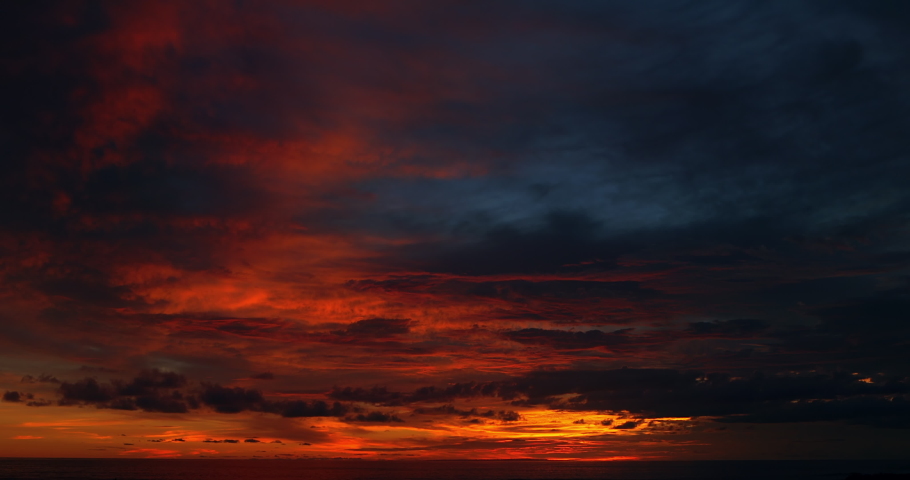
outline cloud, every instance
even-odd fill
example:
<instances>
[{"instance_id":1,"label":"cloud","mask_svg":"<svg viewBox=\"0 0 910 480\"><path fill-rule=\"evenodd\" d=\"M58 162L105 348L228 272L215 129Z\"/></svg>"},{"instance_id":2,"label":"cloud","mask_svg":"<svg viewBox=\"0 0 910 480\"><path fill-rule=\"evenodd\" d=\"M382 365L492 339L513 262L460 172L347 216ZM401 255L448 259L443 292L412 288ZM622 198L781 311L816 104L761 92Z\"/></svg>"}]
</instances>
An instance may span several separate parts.
<instances>
[{"instance_id":1,"label":"cloud","mask_svg":"<svg viewBox=\"0 0 910 480\"><path fill-rule=\"evenodd\" d=\"M493 382L482 383L472 382L467 382L463 383L455 383L443 389L438 389L433 386L417 388L410 397L410 401L435 401L450 400L456 398L468 398L486 396L491 396L497 393L508 395L501 390L499 390L504 384Z\"/></svg>"},{"instance_id":2,"label":"cloud","mask_svg":"<svg viewBox=\"0 0 910 480\"><path fill-rule=\"evenodd\" d=\"M642 421L627 421L617 425L614 425L610 428L617 429L633 429L640 425Z\"/></svg>"},{"instance_id":3,"label":"cloud","mask_svg":"<svg viewBox=\"0 0 910 480\"><path fill-rule=\"evenodd\" d=\"M331 398L344 401L388 405L401 405L405 400L405 395L400 392L391 392L386 387L376 386L369 389L365 389L361 387L336 387L327 395Z\"/></svg>"},{"instance_id":4,"label":"cloud","mask_svg":"<svg viewBox=\"0 0 910 480\"><path fill-rule=\"evenodd\" d=\"M374 338L384 338L406 333L410 332L411 321L406 319L372 318L355 322L349 325L344 331L337 332L342 335L358 336Z\"/></svg>"},{"instance_id":5,"label":"cloud","mask_svg":"<svg viewBox=\"0 0 910 480\"><path fill-rule=\"evenodd\" d=\"M374 411L366 414L359 414L353 417L348 418L348 420L360 422L374 422L378 423L401 422L405 422L395 415L390 413L386 413L378 411Z\"/></svg>"},{"instance_id":6,"label":"cloud","mask_svg":"<svg viewBox=\"0 0 910 480\"><path fill-rule=\"evenodd\" d=\"M22 377L20 383L28 383L26 384L35 383L60 383L60 380L50 375L46 374L42 374L37 377L33 377L32 375L26 375Z\"/></svg>"},{"instance_id":7,"label":"cloud","mask_svg":"<svg viewBox=\"0 0 910 480\"><path fill-rule=\"evenodd\" d=\"M522 417L519 413L509 410L511 411L499 411L495 417L505 422L512 422L517 421L522 419Z\"/></svg>"},{"instance_id":8,"label":"cloud","mask_svg":"<svg viewBox=\"0 0 910 480\"><path fill-rule=\"evenodd\" d=\"M631 342L628 335L630 329L623 329L608 333L598 330L592 330L581 332L577 332L561 330L548 330L536 328L530 328L521 330L504 332L503 335L510 340L521 343L541 345L549 345L555 348L571 349L582 348L607 347Z\"/></svg>"},{"instance_id":9,"label":"cloud","mask_svg":"<svg viewBox=\"0 0 910 480\"><path fill-rule=\"evenodd\" d=\"M897 427L906 423L905 396L910 390L906 377L863 379L856 375L815 373L766 375L759 373L746 377L735 377L728 374L666 369L624 369L600 371L570 370L533 372L510 380L480 384L457 384L441 389L425 386L410 393L394 393L378 386L370 390L336 389L331 396L380 405L405 405L482 397L497 397L519 406L543 405L555 410L630 412L642 418L715 416L718 421L748 423L863 419L868 424L883 423L875 418L889 417ZM494 417L508 422L520 419L518 412L465 410L447 404L433 407L413 406L413 413L421 415L445 415L467 417ZM640 424L642 420L630 420L613 428L630 429Z\"/></svg>"},{"instance_id":10,"label":"cloud","mask_svg":"<svg viewBox=\"0 0 910 480\"><path fill-rule=\"evenodd\" d=\"M128 384L123 384L119 382L115 382L119 395L126 395L141 396L162 389L176 389L184 387L187 383L186 377L182 375L172 372L166 372L155 369L143 371Z\"/></svg>"},{"instance_id":11,"label":"cloud","mask_svg":"<svg viewBox=\"0 0 910 480\"><path fill-rule=\"evenodd\" d=\"M860 396L831 399L806 399L795 401L772 403L758 408L755 412L742 415L724 417L717 421L727 423L781 423L835 421L847 421L851 423L891 428L910 428L910 399L905 395L895 395L891 396Z\"/></svg>"},{"instance_id":12,"label":"cloud","mask_svg":"<svg viewBox=\"0 0 910 480\"><path fill-rule=\"evenodd\" d=\"M769 323L765 321L757 319L736 319L732 320L707 322L698 322L690 323L687 332L695 336L737 337L740 336L751 336L764 331L768 329Z\"/></svg>"},{"instance_id":13,"label":"cloud","mask_svg":"<svg viewBox=\"0 0 910 480\"><path fill-rule=\"evenodd\" d=\"M24 398L30 398L30 397L17 391L5 391L1 399L6 402L20 402Z\"/></svg>"},{"instance_id":14,"label":"cloud","mask_svg":"<svg viewBox=\"0 0 910 480\"><path fill-rule=\"evenodd\" d=\"M879 334L890 335L900 335L906 333L910 330L906 320L910 314L910 301L904 291L882 292L878 295L872 297L857 299L836 305L819 308L814 312L823 322L823 328L827 330L859 335Z\"/></svg>"},{"instance_id":15,"label":"cloud","mask_svg":"<svg viewBox=\"0 0 910 480\"><path fill-rule=\"evenodd\" d=\"M283 417L289 418L308 417L328 417L332 416L339 417L345 415L351 408L336 401L330 405L326 402L319 400L308 402L301 400L292 400L281 402L272 402L269 408Z\"/></svg>"},{"instance_id":16,"label":"cloud","mask_svg":"<svg viewBox=\"0 0 910 480\"><path fill-rule=\"evenodd\" d=\"M506 225L495 227L487 232L480 243L436 260L426 270L431 271L470 275L513 273L537 273L558 270L564 265L575 264L594 258L613 260L621 251L619 244L603 241L600 222L583 213L555 211L546 215L543 226L528 230Z\"/></svg>"},{"instance_id":17,"label":"cloud","mask_svg":"<svg viewBox=\"0 0 910 480\"><path fill-rule=\"evenodd\" d=\"M879 383L862 383L856 376L840 374L767 375L759 374L749 377L735 377L728 375L666 369L622 369L606 371L582 371L536 372L516 380L512 388L530 404L546 404L553 408L576 410L595 410L626 411L664 417L699 416L721 416L752 412L769 403L817 399L829 399L867 395L884 396L905 392L909 386L905 379L884 379ZM555 398L570 393L575 395L564 401Z\"/></svg>"},{"instance_id":18,"label":"cloud","mask_svg":"<svg viewBox=\"0 0 910 480\"><path fill-rule=\"evenodd\" d=\"M103 403L113 400L117 395L116 389L112 385L106 384L100 384L93 378L86 378L83 380L71 383L69 382L63 382L60 386L59 390L62 396L61 404L68 404L77 402L86 403Z\"/></svg>"},{"instance_id":19,"label":"cloud","mask_svg":"<svg viewBox=\"0 0 910 480\"><path fill-rule=\"evenodd\" d=\"M198 403L194 396L185 396L180 390L188 384L184 375L152 369L143 371L130 382L115 380L109 383L100 383L93 377L74 382L62 382L58 390L61 396L57 404L66 405L93 404L99 407L121 410L141 410L149 412L176 413L185 413L191 408L198 408Z\"/></svg>"},{"instance_id":20,"label":"cloud","mask_svg":"<svg viewBox=\"0 0 910 480\"><path fill-rule=\"evenodd\" d=\"M221 414L233 414L248 411L276 414L286 418L313 417L342 417L357 409L339 402L292 400L269 400L258 390L239 387L229 387L203 382L197 386L191 385L184 375L152 369L143 371L130 382L115 380L105 384L93 378L87 378L74 382L62 382L58 390L61 397L57 403L61 405L94 405L98 407L119 410L140 410L148 412L173 413L185 413L206 406ZM22 399L33 399L32 395L8 391L3 398L7 401L16 402ZM49 403L43 401L29 402L28 406L42 406Z\"/></svg>"},{"instance_id":21,"label":"cloud","mask_svg":"<svg viewBox=\"0 0 910 480\"><path fill-rule=\"evenodd\" d=\"M457 416L463 418L479 417L483 418L498 419L507 422L516 421L522 419L520 414L511 410L506 411L504 410L497 411L490 409L483 411L473 408L469 410L460 410L450 404L446 404L438 407L417 407L413 409L413 414L422 415L442 415Z\"/></svg>"},{"instance_id":22,"label":"cloud","mask_svg":"<svg viewBox=\"0 0 910 480\"><path fill-rule=\"evenodd\" d=\"M469 409L457 400L485 398L522 408L635 412L636 417L704 415L731 422L831 421L902 424L908 372L908 237L906 49L906 11L892 2L837 2L831 9L798 2L706 2L596 2L374 5L365 10L344 5L162 2L9 5L3 30L5 91L0 117L7 172L0 181L0 214L0 286L7 295L0 309L0 348L15 366L59 365L55 375L22 376L21 385L60 404L183 415L252 412L279 422L302 417L368 418L362 404L430 415L505 420L513 410ZM49 404L5 385L25 406ZM200 18L217 19L197 29Z\"/></svg>"},{"instance_id":23,"label":"cloud","mask_svg":"<svg viewBox=\"0 0 910 480\"><path fill-rule=\"evenodd\" d=\"M148 394L132 398L130 397L121 397L107 404L108 408L124 410L134 410L138 409L149 412L176 413L184 413L188 412L190 408L198 408L198 405L192 397L188 400L179 392L174 391L171 395Z\"/></svg>"},{"instance_id":24,"label":"cloud","mask_svg":"<svg viewBox=\"0 0 910 480\"><path fill-rule=\"evenodd\" d=\"M338 402L330 404L320 400L316 400L309 402L301 400L288 400L270 401L264 398L259 390L246 389L239 387L225 387L215 384L203 384L203 390L199 397L201 402L206 405L214 408L216 412L231 414L246 411L253 411L277 414L287 418L310 417L339 417L345 415L351 408Z\"/></svg>"},{"instance_id":25,"label":"cloud","mask_svg":"<svg viewBox=\"0 0 910 480\"><path fill-rule=\"evenodd\" d=\"M199 397L201 402L206 405L214 408L217 413L237 413L250 410L261 411L265 401L260 391L244 389L240 387L225 387L215 384L203 384L203 390Z\"/></svg>"}]
</instances>

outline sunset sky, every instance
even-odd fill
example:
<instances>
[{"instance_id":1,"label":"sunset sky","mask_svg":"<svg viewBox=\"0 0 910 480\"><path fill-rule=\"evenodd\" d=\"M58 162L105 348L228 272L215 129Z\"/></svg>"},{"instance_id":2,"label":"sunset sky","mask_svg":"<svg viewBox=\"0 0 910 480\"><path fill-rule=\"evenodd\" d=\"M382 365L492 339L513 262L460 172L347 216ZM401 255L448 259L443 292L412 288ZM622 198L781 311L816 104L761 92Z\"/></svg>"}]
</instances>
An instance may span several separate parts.
<instances>
[{"instance_id":1,"label":"sunset sky","mask_svg":"<svg viewBox=\"0 0 910 480\"><path fill-rule=\"evenodd\" d=\"M148 457L674 459L910 458L910 3L900 0L363 1L3 1L0 114L0 457Z\"/></svg>"}]
</instances>

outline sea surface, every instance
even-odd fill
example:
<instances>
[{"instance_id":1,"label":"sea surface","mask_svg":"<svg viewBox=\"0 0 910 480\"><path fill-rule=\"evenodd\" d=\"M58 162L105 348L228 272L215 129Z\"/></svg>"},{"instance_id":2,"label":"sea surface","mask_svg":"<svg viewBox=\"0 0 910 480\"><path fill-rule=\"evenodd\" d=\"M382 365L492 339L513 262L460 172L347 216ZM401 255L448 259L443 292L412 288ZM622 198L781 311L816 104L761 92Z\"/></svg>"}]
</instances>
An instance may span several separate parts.
<instances>
[{"instance_id":1,"label":"sea surface","mask_svg":"<svg viewBox=\"0 0 910 480\"><path fill-rule=\"evenodd\" d=\"M615 461L605 462L512 460L472 461L369 461L347 460L297 460L121 459L34 459L0 458L0 479L111 480L280 480L292 479L311 480L435 480L458 479L497 480L538 479L662 480L844 480L851 473L910 473L910 461L710 461L686 462L652 461Z\"/></svg>"}]
</instances>

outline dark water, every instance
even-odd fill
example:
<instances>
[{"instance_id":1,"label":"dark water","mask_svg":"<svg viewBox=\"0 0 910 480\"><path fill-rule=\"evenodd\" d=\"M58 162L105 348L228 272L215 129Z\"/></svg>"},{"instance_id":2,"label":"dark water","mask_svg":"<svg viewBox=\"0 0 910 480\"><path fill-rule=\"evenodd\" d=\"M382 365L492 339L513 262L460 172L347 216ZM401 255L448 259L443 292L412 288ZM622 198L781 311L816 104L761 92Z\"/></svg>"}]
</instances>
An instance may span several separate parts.
<instances>
[{"instance_id":1,"label":"dark water","mask_svg":"<svg viewBox=\"0 0 910 480\"><path fill-rule=\"evenodd\" d=\"M740 479L745 480L843 480L852 472L867 473L910 473L910 461L797 461L633 462L626 461L612 462L504 461L390 461L312 460L100 459L0 459L0 479L112 480L279 480L290 479L313 480L430 480L463 479L492 480L535 479L694 480Z\"/></svg>"}]
</instances>

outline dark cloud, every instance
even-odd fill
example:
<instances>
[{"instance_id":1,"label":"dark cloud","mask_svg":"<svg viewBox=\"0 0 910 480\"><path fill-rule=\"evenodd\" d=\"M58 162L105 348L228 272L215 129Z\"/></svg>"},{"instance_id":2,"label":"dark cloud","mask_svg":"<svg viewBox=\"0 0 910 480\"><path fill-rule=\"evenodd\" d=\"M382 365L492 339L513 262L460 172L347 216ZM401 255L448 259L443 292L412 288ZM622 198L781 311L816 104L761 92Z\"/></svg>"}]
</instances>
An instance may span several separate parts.
<instances>
[{"instance_id":1,"label":"dark cloud","mask_svg":"<svg viewBox=\"0 0 910 480\"><path fill-rule=\"evenodd\" d=\"M174 413L185 413L191 408L198 408L198 403L194 396L185 396L180 390L188 384L184 375L152 369L143 371L130 382L115 380L109 383L99 383L95 378L88 378L75 382L62 382L58 390L62 398L57 402L61 405L93 404L101 408L108 408L120 410L141 410L151 412Z\"/></svg>"},{"instance_id":2,"label":"dark cloud","mask_svg":"<svg viewBox=\"0 0 910 480\"><path fill-rule=\"evenodd\" d=\"M276 402L272 402L268 408L284 417L290 418L305 417L339 417L345 415L351 408L336 401L329 405L327 402L317 400L317 401L308 402L301 400L292 400L294 401Z\"/></svg>"},{"instance_id":3,"label":"dark cloud","mask_svg":"<svg viewBox=\"0 0 910 480\"><path fill-rule=\"evenodd\" d=\"M530 404L548 404L555 408L595 410L625 411L660 416L717 416L747 413L768 403L818 399L830 399L863 395L892 395L908 391L907 378L881 378L868 384L857 376L843 373L826 374L808 373L801 375L771 375L757 374L747 377L734 377L726 374L671 370L641 369L621 369L604 371L537 372L516 381L513 388L527 399ZM565 401L552 401L553 397L570 393L577 395Z\"/></svg>"},{"instance_id":4,"label":"dark cloud","mask_svg":"<svg viewBox=\"0 0 910 480\"><path fill-rule=\"evenodd\" d=\"M527 344L548 345L558 348L572 349L583 348L606 347L623 344L631 342L628 334L631 329L623 329L612 332L605 332L598 330L579 332L560 330L548 330L536 328L531 328L514 331L503 332L503 336L510 340Z\"/></svg>"},{"instance_id":5,"label":"dark cloud","mask_svg":"<svg viewBox=\"0 0 910 480\"><path fill-rule=\"evenodd\" d=\"M626 421L622 423L617 425L612 426L611 428L616 429L633 429L640 425L642 423L639 421Z\"/></svg>"},{"instance_id":6,"label":"dark cloud","mask_svg":"<svg viewBox=\"0 0 910 480\"><path fill-rule=\"evenodd\" d=\"M823 322L822 328L831 331L846 333L850 335L865 336L872 334L887 336L897 335L901 338L905 338L906 334L910 333L910 324L907 320L910 316L910 294L904 291L899 292L884 292L874 297L856 300L851 302L820 308L815 313Z\"/></svg>"},{"instance_id":7,"label":"dark cloud","mask_svg":"<svg viewBox=\"0 0 910 480\"><path fill-rule=\"evenodd\" d=\"M125 384L118 382L114 382L118 389L118 394L124 396L137 396L146 395L161 389L177 389L186 386L187 382L185 376L172 372L164 372L157 369L143 371L129 383Z\"/></svg>"},{"instance_id":8,"label":"dark cloud","mask_svg":"<svg viewBox=\"0 0 910 480\"><path fill-rule=\"evenodd\" d=\"M725 422L770 423L830 420L848 420L880 425L886 417L895 426L905 425L907 416L905 396L910 390L908 377L882 377L866 378L841 372L766 375L759 372L747 377L735 377L728 374L666 369L621 369L597 371L561 371L535 372L513 380L480 384L457 384L443 389L424 387L409 394L401 393L393 394L382 388L358 391L350 389L336 390L334 395L371 403L404 405L422 402L436 402L458 398L499 397L520 406L545 405L552 409L569 410L628 412L645 417L716 417ZM414 414L496 418L506 421L521 419L516 412L461 410L449 404L435 407L415 407ZM643 420L629 420L613 428L632 429Z\"/></svg>"},{"instance_id":9,"label":"dark cloud","mask_svg":"<svg viewBox=\"0 0 910 480\"><path fill-rule=\"evenodd\" d=\"M500 226L488 231L479 243L459 252L454 252L435 262L428 270L467 275L514 273L538 273L559 270L565 265L576 264L595 258L601 258L609 262L625 250L613 242L603 242L602 225L587 214L568 212L554 212L546 216L544 226L528 231L509 226Z\"/></svg>"},{"instance_id":10,"label":"dark cloud","mask_svg":"<svg viewBox=\"0 0 910 480\"><path fill-rule=\"evenodd\" d=\"M355 322L351 324L344 330L336 333L343 335L374 338L383 338L401 334L405 334L410 331L411 321L407 319L372 318Z\"/></svg>"},{"instance_id":11,"label":"dark cloud","mask_svg":"<svg viewBox=\"0 0 910 480\"><path fill-rule=\"evenodd\" d=\"M756 319L736 319L732 320L707 322L694 322L689 325L688 332L696 336L736 337L739 336L750 336L764 331L769 327L769 323L765 321Z\"/></svg>"},{"instance_id":12,"label":"dark cloud","mask_svg":"<svg viewBox=\"0 0 910 480\"><path fill-rule=\"evenodd\" d=\"M275 377L273 373L269 372L261 372L263 373L259 373L251 375L250 379L265 380L273 380Z\"/></svg>"},{"instance_id":13,"label":"dark cloud","mask_svg":"<svg viewBox=\"0 0 910 480\"><path fill-rule=\"evenodd\" d=\"M414 391L409 398L413 402L430 401L448 401L457 398L468 398L484 396L492 396L498 393L502 395L508 395L507 387L500 383L492 382L481 383L475 382L467 382L465 383L455 383L443 389L438 389L434 386L422 387Z\"/></svg>"},{"instance_id":14,"label":"dark cloud","mask_svg":"<svg viewBox=\"0 0 910 480\"><path fill-rule=\"evenodd\" d=\"M109 408L129 410L134 410L138 409L149 412L176 413L185 413L192 408L198 408L198 404L194 398L190 397L185 397L180 393L175 391L170 395L149 394L133 397L121 397L109 404Z\"/></svg>"},{"instance_id":15,"label":"dark cloud","mask_svg":"<svg viewBox=\"0 0 910 480\"><path fill-rule=\"evenodd\" d=\"M232 414L247 411L252 411L278 414L286 418L307 417L339 417L345 415L351 408L338 402L330 403L318 400L309 402L301 400L270 401L265 398L261 391L253 389L245 389L241 387L224 387L220 385L203 383L201 391L198 396L199 402L214 409L218 413Z\"/></svg>"},{"instance_id":16,"label":"dark cloud","mask_svg":"<svg viewBox=\"0 0 910 480\"><path fill-rule=\"evenodd\" d=\"M491 417L495 415L495 411L489 410L482 412L473 407L471 410L460 410L451 404L447 404L436 407L419 407L414 409L413 413L423 415L454 415L462 417L481 416Z\"/></svg>"},{"instance_id":17,"label":"dark cloud","mask_svg":"<svg viewBox=\"0 0 910 480\"><path fill-rule=\"evenodd\" d=\"M395 392L389 391L386 387L376 386L369 389L365 389L361 387L345 387L343 388L335 386L328 396L333 399L352 402L359 402L394 406L395 405L400 405L405 401L406 395L399 392Z\"/></svg>"},{"instance_id":18,"label":"dark cloud","mask_svg":"<svg viewBox=\"0 0 910 480\"><path fill-rule=\"evenodd\" d=\"M100 373L104 373L113 374L120 373L118 370L105 367L96 366L92 366L82 365L79 369L80 372L85 372L95 374Z\"/></svg>"},{"instance_id":19,"label":"dark cloud","mask_svg":"<svg viewBox=\"0 0 910 480\"><path fill-rule=\"evenodd\" d=\"M204 404L213 408L220 413L237 413L250 410L257 411L262 411L265 401L260 391L256 390L250 390L239 387L225 387L215 384L203 384L203 390L199 396L200 401Z\"/></svg>"},{"instance_id":20,"label":"dark cloud","mask_svg":"<svg viewBox=\"0 0 910 480\"><path fill-rule=\"evenodd\" d=\"M27 375L23 376L20 382L23 383L60 383L60 380L50 375L46 374L42 374L37 377L31 375Z\"/></svg>"},{"instance_id":21,"label":"dark cloud","mask_svg":"<svg viewBox=\"0 0 910 480\"><path fill-rule=\"evenodd\" d=\"M76 382L62 382L58 390L61 396L58 405L94 405L98 407L120 410L140 410L148 412L175 413L185 413L207 406L219 413L232 414L248 411L276 414L286 418L309 417L343 417L355 409L348 405L337 402L290 400L269 400L258 390L239 387L225 387L218 384L202 383L197 387L191 385L184 375L152 369L143 371L130 382L115 380L105 383L89 377ZM19 402L20 392L7 392L10 399L15 398ZM349 400L356 398L358 394L343 395ZM22 394L20 398L33 399L31 394ZM29 406L41 406L45 403L30 402Z\"/></svg>"},{"instance_id":22,"label":"dark cloud","mask_svg":"<svg viewBox=\"0 0 910 480\"><path fill-rule=\"evenodd\" d=\"M386 387L375 386L369 389L347 387L343 388L336 387L328 394L330 398L346 401L369 403L377 405L392 406L406 405L418 403L436 403L447 402L461 398L490 397L500 395L512 399L516 393L514 389L514 384L507 382L467 382L453 384L443 388L432 386L421 387L409 393L389 391ZM423 410L432 414L433 410ZM444 410L449 408L446 406L441 406Z\"/></svg>"},{"instance_id":23,"label":"dark cloud","mask_svg":"<svg viewBox=\"0 0 910 480\"><path fill-rule=\"evenodd\" d=\"M579 331L571 330L530 328L500 332L503 337L515 342L532 345L545 345L557 349L580 349L601 348L611 351L622 351L627 352L640 351L677 342L696 339L741 339L745 341L753 341L769 331L770 322L754 319L735 319L733 320L691 323L685 330L661 330L643 331L637 335L634 328L627 328L611 331L595 330Z\"/></svg>"},{"instance_id":24,"label":"dark cloud","mask_svg":"<svg viewBox=\"0 0 910 480\"><path fill-rule=\"evenodd\" d=\"M18 402L23 401L21 400L27 396L17 391L5 391L2 397L2 400L8 402Z\"/></svg>"},{"instance_id":25,"label":"dark cloud","mask_svg":"<svg viewBox=\"0 0 910 480\"><path fill-rule=\"evenodd\" d=\"M413 414L426 415L444 415L457 416L463 418L479 417L484 418L497 419L508 422L516 421L522 419L521 415L514 411L505 411L503 410L497 411L490 409L483 411L473 408L469 410L460 410L449 404L436 407L418 407L413 409Z\"/></svg>"},{"instance_id":26,"label":"dark cloud","mask_svg":"<svg viewBox=\"0 0 910 480\"><path fill-rule=\"evenodd\" d=\"M388 423L393 422L405 422L394 414L377 411L373 411L365 414L359 414L353 417L349 417L348 420L352 421L363 422Z\"/></svg>"},{"instance_id":27,"label":"dark cloud","mask_svg":"<svg viewBox=\"0 0 910 480\"><path fill-rule=\"evenodd\" d=\"M238 214L255 204L256 192L250 191L245 184L237 181L246 173L242 168L203 169L152 161L124 166L112 166L96 170L87 180L85 194L73 197L73 207L102 214L131 212L140 211L153 216L170 215ZM228 192L236 192L238 196L231 198Z\"/></svg>"},{"instance_id":28,"label":"dark cloud","mask_svg":"<svg viewBox=\"0 0 910 480\"><path fill-rule=\"evenodd\" d=\"M86 379L71 383L69 382L63 382L60 386L59 390L62 397L61 404L69 404L77 402L98 404L111 401L116 398L117 394L115 387L109 384L100 384L93 378L86 378Z\"/></svg>"},{"instance_id":29,"label":"dark cloud","mask_svg":"<svg viewBox=\"0 0 910 480\"><path fill-rule=\"evenodd\" d=\"M602 275L603 263L593 266L585 265L565 266L567 278L556 279L537 278L532 274L505 274L506 280L488 280L483 276L478 277L446 274L428 275L396 275L390 279L349 281L346 286L357 291L410 298L417 302L429 295L437 299L458 304L470 303L489 306L491 310L486 320L534 320L558 323L621 324L657 316L669 306L668 297L635 281L583 280L570 278L581 274L578 270L590 269Z\"/></svg>"},{"instance_id":30,"label":"dark cloud","mask_svg":"<svg viewBox=\"0 0 910 480\"><path fill-rule=\"evenodd\" d=\"M910 428L910 399L906 395L870 396L827 399L809 399L769 404L758 408L755 412L742 415L723 417L717 421L728 423L776 423L840 421L892 428Z\"/></svg>"},{"instance_id":31,"label":"dark cloud","mask_svg":"<svg viewBox=\"0 0 910 480\"><path fill-rule=\"evenodd\" d=\"M505 422L512 422L517 421L522 419L522 416L518 413L514 411L508 410L510 411L501 411L497 412L496 417L497 418Z\"/></svg>"}]
</instances>

